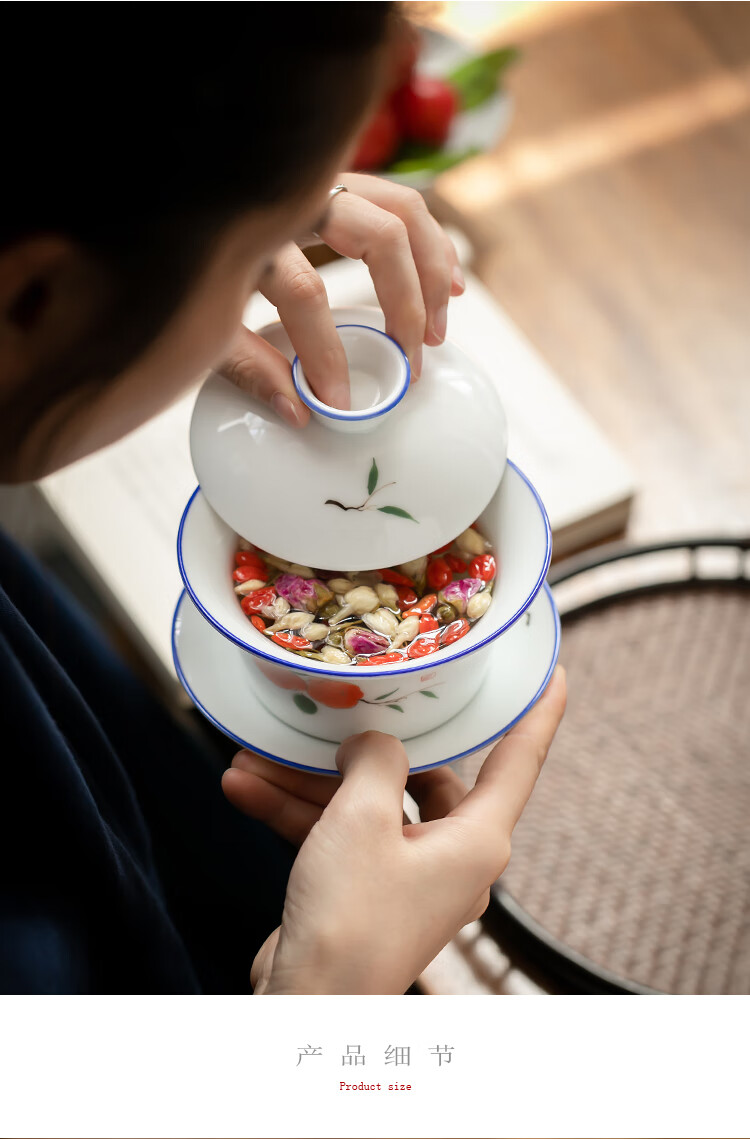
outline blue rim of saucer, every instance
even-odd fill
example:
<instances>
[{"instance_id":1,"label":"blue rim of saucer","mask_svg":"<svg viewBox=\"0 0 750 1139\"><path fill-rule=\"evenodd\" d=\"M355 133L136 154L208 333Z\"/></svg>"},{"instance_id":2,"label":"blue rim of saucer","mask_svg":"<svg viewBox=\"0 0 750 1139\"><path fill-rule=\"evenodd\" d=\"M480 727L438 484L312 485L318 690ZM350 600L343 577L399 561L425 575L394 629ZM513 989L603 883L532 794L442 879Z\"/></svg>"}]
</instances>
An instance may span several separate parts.
<instances>
[{"instance_id":1,"label":"blue rim of saucer","mask_svg":"<svg viewBox=\"0 0 750 1139\"><path fill-rule=\"evenodd\" d=\"M182 604L188 594L187 590L183 590L175 608L172 625L172 654L174 666L181 684L196 707L206 719L225 735L243 747L250 749L255 753L282 765L310 773L336 777L338 773L327 769L302 765L264 750L238 736L219 721L195 695L182 670L177 651L177 625ZM543 589L553 613L555 628L555 636L550 665L541 684L531 699L520 713L506 725L485 740L447 758L410 769L409 775L415 774L455 762L487 747L509 732L531 709L539 700L548 686L558 660L561 638L561 626L560 617L549 585L544 581ZM331 747L339 747L334 741L322 741L315 737L307 737L305 733L284 724L288 730L297 732L300 736L322 742L330 742ZM471 700L459 715L471 707ZM410 739L403 742L407 752Z\"/></svg>"},{"instance_id":2,"label":"blue rim of saucer","mask_svg":"<svg viewBox=\"0 0 750 1139\"><path fill-rule=\"evenodd\" d=\"M405 366L405 375L394 395L388 400L365 412L348 412L335 409L313 397L308 396L302 389L298 380L298 372L300 365L299 356L295 356L292 365L292 376L295 389L303 403L313 412L328 418L348 422L357 422L377 418L391 411L404 397L409 388L411 372L409 361L401 346L394 339L384 332L371 326L353 323L336 325L337 330L347 328L358 328L373 332L391 342L403 358Z\"/></svg>"},{"instance_id":3,"label":"blue rim of saucer","mask_svg":"<svg viewBox=\"0 0 750 1139\"><path fill-rule=\"evenodd\" d=\"M430 668L436 668L476 651L503 634L526 612L544 583L550 565L552 549L551 527L545 507L535 487L517 465L508 459L507 463L519 476L531 491L539 509L545 529L545 554L542 566L532 590L519 608L501 627L478 643L430 664ZM201 490L199 485L189 499L182 516L177 534L177 555L179 571L185 588L196 607L214 628L238 647L260 658L283 667L287 663L278 657L261 651L235 635L218 621L200 601L189 580L182 555L182 540L185 523L194 500ZM318 676L343 677L346 666L342 666L337 670L312 667L298 663L296 655L291 666L296 671ZM378 668L378 676L400 676L411 671L419 671L424 665L424 657L412 663L388 670Z\"/></svg>"}]
</instances>

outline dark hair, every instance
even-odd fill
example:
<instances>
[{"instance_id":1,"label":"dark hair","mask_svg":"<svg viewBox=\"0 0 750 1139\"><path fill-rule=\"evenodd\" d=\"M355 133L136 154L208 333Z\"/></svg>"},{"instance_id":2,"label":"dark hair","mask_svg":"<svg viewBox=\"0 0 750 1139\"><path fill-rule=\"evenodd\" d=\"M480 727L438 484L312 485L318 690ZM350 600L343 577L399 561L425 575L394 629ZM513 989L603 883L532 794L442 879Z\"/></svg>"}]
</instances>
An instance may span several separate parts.
<instances>
[{"instance_id":1,"label":"dark hair","mask_svg":"<svg viewBox=\"0 0 750 1139\"><path fill-rule=\"evenodd\" d=\"M377 47L385 41L394 6L387 3L164 3L10 4L3 9L10 31L4 42L12 63L0 70L5 174L0 215L0 248L40 232L68 235L112 271L114 291L97 341L117 345L115 356L88 355L87 370L118 371L139 354L167 322L204 263L220 230L242 211L304 196L350 133L372 93ZM56 374L56 395L85 380L110 378Z\"/></svg>"}]
</instances>

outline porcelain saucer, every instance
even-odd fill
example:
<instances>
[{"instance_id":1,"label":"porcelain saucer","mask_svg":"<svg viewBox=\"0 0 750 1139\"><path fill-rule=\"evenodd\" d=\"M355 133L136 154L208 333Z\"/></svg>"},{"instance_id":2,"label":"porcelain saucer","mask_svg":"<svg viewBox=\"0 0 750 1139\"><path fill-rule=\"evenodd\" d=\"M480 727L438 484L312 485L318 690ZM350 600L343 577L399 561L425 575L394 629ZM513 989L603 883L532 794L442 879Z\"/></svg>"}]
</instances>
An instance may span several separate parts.
<instances>
[{"instance_id":1,"label":"porcelain saucer","mask_svg":"<svg viewBox=\"0 0 750 1139\"><path fill-rule=\"evenodd\" d=\"M237 743L282 764L322 774L336 774L335 757L339 744L307 735L275 718L259 701L249 681L242 650L215 632L184 591L175 610L172 639L174 662L179 679L199 711L222 732ZM450 763L484 748L501 737L534 706L548 684L559 654L560 620L549 587L545 584L524 616L500 637L493 649L488 673L476 695L462 711L440 727L405 741L412 773ZM397 734L397 724L384 723L383 730Z\"/></svg>"}]
</instances>

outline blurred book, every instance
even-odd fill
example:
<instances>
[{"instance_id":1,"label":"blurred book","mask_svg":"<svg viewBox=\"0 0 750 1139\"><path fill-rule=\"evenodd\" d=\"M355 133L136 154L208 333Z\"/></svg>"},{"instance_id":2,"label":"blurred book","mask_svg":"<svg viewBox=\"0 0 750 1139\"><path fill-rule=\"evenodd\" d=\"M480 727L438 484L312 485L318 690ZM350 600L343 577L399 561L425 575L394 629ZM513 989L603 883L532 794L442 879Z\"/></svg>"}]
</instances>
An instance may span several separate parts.
<instances>
[{"instance_id":1,"label":"blurred book","mask_svg":"<svg viewBox=\"0 0 750 1139\"><path fill-rule=\"evenodd\" d=\"M189 453L189 424L197 388L171 408L123 440L38 483L38 490L83 571L122 625L164 679L174 680L171 650L171 620L181 587L176 557L176 536L181 513L196 484ZM549 513L554 536L555 557L620 533L625 527L635 484L630 471L585 411L578 406L476 278L468 271L466 294L450 302L448 335L495 377L509 420L509 453L537 487ZM332 306L378 303L364 264L341 259L320 268ZM245 324L256 329L277 319L276 310L260 296L253 297L245 313Z\"/></svg>"}]
</instances>

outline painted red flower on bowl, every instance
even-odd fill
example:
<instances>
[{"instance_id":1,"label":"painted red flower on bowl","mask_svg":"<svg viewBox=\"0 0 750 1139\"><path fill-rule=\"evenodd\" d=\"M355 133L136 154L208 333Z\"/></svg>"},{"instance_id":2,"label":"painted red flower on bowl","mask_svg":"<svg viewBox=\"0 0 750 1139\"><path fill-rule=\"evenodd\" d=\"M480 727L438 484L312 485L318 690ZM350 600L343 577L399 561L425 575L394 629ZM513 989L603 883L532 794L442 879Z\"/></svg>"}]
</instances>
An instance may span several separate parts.
<instances>
[{"instance_id":1,"label":"painted red flower on bowl","mask_svg":"<svg viewBox=\"0 0 750 1139\"><path fill-rule=\"evenodd\" d=\"M363 691L358 685L345 681L322 677L309 679L265 663L256 662L259 669L275 686L282 689L294 691L293 700L298 709L307 714L317 713L319 705L338 710L351 709L361 701L400 712L404 711L400 702L417 692L423 696L438 699L436 692L422 688L410 693L400 694L398 688L384 693L372 700L365 700ZM422 682L434 677L435 671L421 675Z\"/></svg>"},{"instance_id":2,"label":"painted red flower on bowl","mask_svg":"<svg viewBox=\"0 0 750 1139\"><path fill-rule=\"evenodd\" d=\"M294 701L301 710L309 714L315 713L318 703L334 709L348 709L354 707L363 697L363 692L357 685L343 681L321 678L308 680L286 669L280 669L260 662L256 662L259 669L276 687L297 692Z\"/></svg>"}]
</instances>

